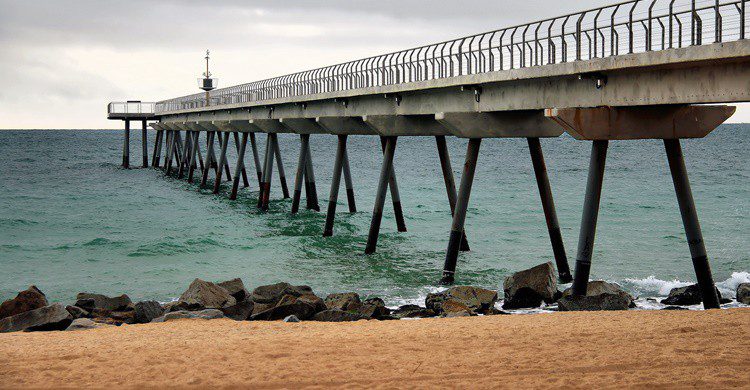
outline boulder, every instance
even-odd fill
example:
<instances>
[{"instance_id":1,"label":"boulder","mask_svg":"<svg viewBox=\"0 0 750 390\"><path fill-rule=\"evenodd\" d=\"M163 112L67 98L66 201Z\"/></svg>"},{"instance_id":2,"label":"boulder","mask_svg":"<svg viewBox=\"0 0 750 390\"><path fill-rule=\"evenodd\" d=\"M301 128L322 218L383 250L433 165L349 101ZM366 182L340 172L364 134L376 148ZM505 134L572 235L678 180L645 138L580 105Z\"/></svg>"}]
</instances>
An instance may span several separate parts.
<instances>
[{"instance_id":1,"label":"boulder","mask_svg":"<svg viewBox=\"0 0 750 390\"><path fill-rule=\"evenodd\" d=\"M632 295L626 292L619 284L602 281L590 281L587 285L587 296L595 296L603 294L620 294L629 301L629 308L635 308L635 301ZM563 297L572 295L572 288L568 288L562 293Z\"/></svg>"},{"instance_id":2,"label":"boulder","mask_svg":"<svg viewBox=\"0 0 750 390\"><path fill-rule=\"evenodd\" d=\"M553 303L557 297L557 278L553 264L548 262L523 271L520 271L508 276L504 280L504 298L503 309L534 308L540 306L542 302Z\"/></svg>"},{"instance_id":3,"label":"boulder","mask_svg":"<svg viewBox=\"0 0 750 390\"><path fill-rule=\"evenodd\" d=\"M231 280L217 283L217 285L223 288L228 291L230 295L234 297L237 302L241 302L245 300L250 298L250 294L248 290L246 290L244 284L240 278L236 278Z\"/></svg>"},{"instance_id":4,"label":"boulder","mask_svg":"<svg viewBox=\"0 0 750 390\"><path fill-rule=\"evenodd\" d=\"M74 319L84 318L88 318L92 315L91 314L90 312L82 308L75 306L66 306L66 310L71 314Z\"/></svg>"},{"instance_id":5,"label":"boulder","mask_svg":"<svg viewBox=\"0 0 750 390\"><path fill-rule=\"evenodd\" d=\"M143 301L135 304L134 311L134 323L149 323L154 319L161 316L165 313L165 310L159 302L153 301Z\"/></svg>"},{"instance_id":6,"label":"boulder","mask_svg":"<svg viewBox=\"0 0 750 390\"><path fill-rule=\"evenodd\" d=\"M264 310L260 311L254 310L250 320L280 320L290 315L294 315L303 320L311 319L316 313L326 310L326 306L323 300L312 293L312 289L310 292L302 295L284 295L273 307L266 308L269 304L264 304Z\"/></svg>"},{"instance_id":7,"label":"boulder","mask_svg":"<svg viewBox=\"0 0 750 390\"><path fill-rule=\"evenodd\" d=\"M430 309L416 305L408 304L410 305L403 305L398 308L391 313L394 317L399 318L423 318L434 317L438 314L432 309Z\"/></svg>"},{"instance_id":8,"label":"boulder","mask_svg":"<svg viewBox=\"0 0 750 390\"><path fill-rule=\"evenodd\" d=\"M48 305L46 297L37 287L32 285L26 290L19 292L15 298L6 301L0 304L0 319L1 319L44 307Z\"/></svg>"},{"instance_id":9,"label":"boulder","mask_svg":"<svg viewBox=\"0 0 750 390\"><path fill-rule=\"evenodd\" d=\"M571 295L563 297L558 300L558 310L563 311L587 311L620 310L628 310L630 304L630 300L622 294L612 293L605 293L600 295L590 296L592 295L582 296Z\"/></svg>"},{"instance_id":10,"label":"boulder","mask_svg":"<svg viewBox=\"0 0 750 390\"><path fill-rule=\"evenodd\" d=\"M241 300L243 301L238 301L235 305L224 308L221 309L225 316L232 319L236 320L241 321L247 320L253 312L254 308L254 303L249 300Z\"/></svg>"},{"instance_id":11,"label":"boulder","mask_svg":"<svg viewBox=\"0 0 750 390\"><path fill-rule=\"evenodd\" d=\"M454 286L442 292L428 294L425 301L427 309L431 309L440 316L445 312L443 306L446 302L451 301L451 308L455 308L455 304L460 304L466 307L474 314L484 314L494 307L497 300L497 292L495 291L471 286Z\"/></svg>"},{"instance_id":12,"label":"boulder","mask_svg":"<svg viewBox=\"0 0 750 390\"><path fill-rule=\"evenodd\" d=\"M73 319L72 315L68 312L62 304L57 303L51 305L25 312L9 317L0 320L0 333L6 332L25 331L35 331L64 330L70 325Z\"/></svg>"},{"instance_id":13,"label":"boulder","mask_svg":"<svg viewBox=\"0 0 750 390\"><path fill-rule=\"evenodd\" d=\"M364 318L369 319L383 319L391 315L390 309L378 303L363 303L357 309L352 311L352 312L357 314Z\"/></svg>"},{"instance_id":14,"label":"boulder","mask_svg":"<svg viewBox=\"0 0 750 390\"><path fill-rule=\"evenodd\" d=\"M336 309L329 309L315 314L313 318L314 321L329 322L348 322L362 320L367 318L353 312Z\"/></svg>"},{"instance_id":15,"label":"boulder","mask_svg":"<svg viewBox=\"0 0 750 390\"><path fill-rule=\"evenodd\" d=\"M294 323L301 322L301 320L297 317L295 315L291 315L286 317L283 319L283 322L287 322Z\"/></svg>"},{"instance_id":16,"label":"boulder","mask_svg":"<svg viewBox=\"0 0 750 390\"><path fill-rule=\"evenodd\" d=\"M256 303L271 304L275 305L282 297L286 295L299 296L307 294L313 294L312 289L308 286L293 286L288 283L277 283L270 285L260 286L254 289L252 295L252 300Z\"/></svg>"},{"instance_id":17,"label":"boulder","mask_svg":"<svg viewBox=\"0 0 750 390\"><path fill-rule=\"evenodd\" d=\"M178 301L179 308L183 310L194 311L208 309L219 309L232 306L236 304L236 299L225 289L213 283L199 279L195 279L184 293L180 297Z\"/></svg>"},{"instance_id":18,"label":"boulder","mask_svg":"<svg viewBox=\"0 0 750 390\"><path fill-rule=\"evenodd\" d=\"M363 303L378 306L386 307L385 302L380 298L376 297L372 297L364 300Z\"/></svg>"},{"instance_id":19,"label":"boulder","mask_svg":"<svg viewBox=\"0 0 750 390\"><path fill-rule=\"evenodd\" d=\"M476 315L476 312L466 305L463 302L453 298L450 298L442 303L442 312L441 317L456 317Z\"/></svg>"},{"instance_id":20,"label":"boulder","mask_svg":"<svg viewBox=\"0 0 750 390\"><path fill-rule=\"evenodd\" d=\"M112 311L120 311L128 309L132 304L132 302L128 296L124 294L117 297L108 297L102 294L80 293L77 296L77 303L74 305L88 310L96 308L100 309L104 309ZM93 306L91 305L93 300Z\"/></svg>"},{"instance_id":21,"label":"boulder","mask_svg":"<svg viewBox=\"0 0 750 390\"><path fill-rule=\"evenodd\" d=\"M69 331L84 330L109 327L113 325L102 323L96 322L90 319L86 318L79 318L72 321L72 323L64 330Z\"/></svg>"},{"instance_id":22,"label":"boulder","mask_svg":"<svg viewBox=\"0 0 750 390\"><path fill-rule=\"evenodd\" d=\"M671 305L683 306L696 305L702 303L702 296L698 284L694 284L689 286L672 288L667 298L661 301L662 304ZM727 303L732 301L723 299L717 288L716 291L721 304Z\"/></svg>"},{"instance_id":23,"label":"boulder","mask_svg":"<svg viewBox=\"0 0 750 390\"><path fill-rule=\"evenodd\" d=\"M152 322L166 322L174 320L183 319L203 319L207 320L224 318L223 314L220 310L216 309L205 309L198 311L189 311L183 310L171 312L164 314L164 315L154 319Z\"/></svg>"},{"instance_id":24,"label":"boulder","mask_svg":"<svg viewBox=\"0 0 750 390\"><path fill-rule=\"evenodd\" d=\"M747 305L750 305L750 283L742 283L737 286L736 295L736 300L740 303Z\"/></svg>"},{"instance_id":25,"label":"boulder","mask_svg":"<svg viewBox=\"0 0 750 390\"><path fill-rule=\"evenodd\" d=\"M348 293L341 293L329 294L325 299L325 304L327 309L332 310L338 310L347 311L356 310L363 304L358 294L354 292Z\"/></svg>"}]
</instances>

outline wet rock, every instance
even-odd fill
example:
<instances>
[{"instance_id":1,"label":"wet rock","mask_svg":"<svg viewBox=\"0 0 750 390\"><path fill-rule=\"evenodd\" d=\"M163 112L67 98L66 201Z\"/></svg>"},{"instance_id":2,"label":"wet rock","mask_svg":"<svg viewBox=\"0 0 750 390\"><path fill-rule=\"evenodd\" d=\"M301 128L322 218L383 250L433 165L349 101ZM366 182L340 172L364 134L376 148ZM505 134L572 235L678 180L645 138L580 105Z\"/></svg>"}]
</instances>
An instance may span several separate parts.
<instances>
[{"instance_id":1,"label":"wet rock","mask_svg":"<svg viewBox=\"0 0 750 390\"><path fill-rule=\"evenodd\" d=\"M460 317L467 316L476 315L476 312L466 305L463 302L453 298L450 298L442 303L442 312L441 317Z\"/></svg>"},{"instance_id":2,"label":"wet rock","mask_svg":"<svg viewBox=\"0 0 750 390\"><path fill-rule=\"evenodd\" d=\"M244 284L240 278L236 278L231 280L217 283L217 285L223 288L228 291L231 296L234 297L237 302L241 302L245 300L250 298L250 292L245 288Z\"/></svg>"},{"instance_id":3,"label":"wet rock","mask_svg":"<svg viewBox=\"0 0 750 390\"><path fill-rule=\"evenodd\" d=\"M184 293L180 297L177 305L180 309L192 311L207 309L219 309L232 306L236 304L236 299L225 289L213 283L199 279L195 279Z\"/></svg>"},{"instance_id":4,"label":"wet rock","mask_svg":"<svg viewBox=\"0 0 750 390\"><path fill-rule=\"evenodd\" d=\"M128 324L132 324L136 323L135 318L135 310L128 310L126 311L112 311L107 314L109 315L96 317L92 320L99 322L117 325Z\"/></svg>"},{"instance_id":5,"label":"wet rock","mask_svg":"<svg viewBox=\"0 0 750 390\"><path fill-rule=\"evenodd\" d=\"M48 302L45 295L35 286L32 285L26 290L19 292L15 298L6 301L0 304L0 319L14 316L29 311L41 308L47 306Z\"/></svg>"},{"instance_id":6,"label":"wet rock","mask_svg":"<svg viewBox=\"0 0 750 390\"><path fill-rule=\"evenodd\" d=\"M253 312L254 308L254 303L249 300L242 300L232 306L221 309L225 316L232 319L236 320L241 321L247 320Z\"/></svg>"},{"instance_id":7,"label":"wet rock","mask_svg":"<svg viewBox=\"0 0 750 390\"><path fill-rule=\"evenodd\" d=\"M28 311L12 316L0 320L0 333L4 332L27 331L40 331L63 330L69 326L73 319L72 315L68 312L62 304L58 303Z\"/></svg>"},{"instance_id":8,"label":"wet rock","mask_svg":"<svg viewBox=\"0 0 750 390\"><path fill-rule=\"evenodd\" d=\"M90 319L86 318L79 318L72 321L72 323L64 330L69 331L84 330L100 328L113 326L113 325L102 323L96 322Z\"/></svg>"},{"instance_id":9,"label":"wet rock","mask_svg":"<svg viewBox=\"0 0 750 390\"><path fill-rule=\"evenodd\" d=\"M295 315L291 315L284 318L283 321L284 322L294 323L301 322L301 320L297 317Z\"/></svg>"},{"instance_id":10,"label":"wet rock","mask_svg":"<svg viewBox=\"0 0 750 390\"><path fill-rule=\"evenodd\" d=\"M311 304L299 301L297 302L282 304L256 314L251 315L249 319L254 321L259 320L269 321L280 320L290 315L294 315L302 320L310 320L316 313L315 309Z\"/></svg>"},{"instance_id":11,"label":"wet rock","mask_svg":"<svg viewBox=\"0 0 750 390\"><path fill-rule=\"evenodd\" d=\"M91 316L90 312L82 308L75 306L66 306L66 310L72 315L73 319L85 318L89 318Z\"/></svg>"},{"instance_id":12,"label":"wet rock","mask_svg":"<svg viewBox=\"0 0 750 390\"><path fill-rule=\"evenodd\" d=\"M539 307L542 302L553 303L557 297L557 277L552 263L548 262L529 269L517 272L505 278L504 283L504 298L503 309L534 308Z\"/></svg>"},{"instance_id":13,"label":"wet rock","mask_svg":"<svg viewBox=\"0 0 750 390\"><path fill-rule=\"evenodd\" d=\"M668 306L661 309L662 310L677 310L679 311L684 310L688 310L687 308L679 306Z\"/></svg>"},{"instance_id":14,"label":"wet rock","mask_svg":"<svg viewBox=\"0 0 750 390\"><path fill-rule=\"evenodd\" d=\"M694 284L689 286L673 288L670 292L667 298L661 301L662 304L671 305L683 306L696 305L702 303L702 296L698 284ZM730 300L723 299L717 288L716 291L721 304L732 302Z\"/></svg>"},{"instance_id":15,"label":"wet rock","mask_svg":"<svg viewBox=\"0 0 750 390\"><path fill-rule=\"evenodd\" d=\"M381 298L375 297L370 298L366 299L362 302L365 304L370 304L372 305L386 307L385 303Z\"/></svg>"},{"instance_id":16,"label":"wet rock","mask_svg":"<svg viewBox=\"0 0 750 390\"><path fill-rule=\"evenodd\" d=\"M750 305L750 283L742 283L737 286L736 295L736 300L740 303L747 305Z\"/></svg>"},{"instance_id":17,"label":"wet rock","mask_svg":"<svg viewBox=\"0 0 750 390\"><path fill-rule=\"evenodd\" d=\"M100 309L104 309L112 311L122 311L132 307L132 302L128 296L124 294L117 297L108 297L102 294L80 293L77 296L77 301L75 305L76 306L83 308L87 310L91 310L96 308ZM93 299L93 305L91 304Z\"/></svg>"},{"instance_id":18,"label":"wet rock","mask_svg":"<svg viewBox=\"0 0 750 390\"><path fill-rule=\"evenodd\" d=\"M256 303L269 304L275 305L282 297L286 295L299 296L307 294L313 294L312 289L308 286L293 286L288 283L277 283L270 285L260 286L254 289L252 295L252 301Z\"/></svg>"},{"instance_id":19,"label":"wet rock","mask_svg":"<svg viewBox=\"0 0 750 390\"><path fill-rule=\"evenodd\" d=\"M367 318L361 315L354 312L338 310L339 309L329 309L315 314L313 318L314 321L329 322L348 322L362 320Z\"/></svg>"},{"instance_id":20,"label":"wet rock","mask_svg":"<svg viewBox=\"0 0 750 390\"><path fill-rule=\"evenodd\" d=\"M630 309L635 307L635 299L618 284L602 281L590 281L587 285L587 296L595 296L603 294L617 294L621 295L628 300ZM563 297L572 295L572 288L568 288L562 293Z\"/></svg>"},{"instance_id":21,"label":"wet rock","mask_svg":"<svg viewBox=\"0 0 750 390\"><path fill-rule=\"evenodd\" d=\"M363 303L360 307L353 311L354 313L358 314L364 318L371 319L383 319L387 317L391 314L389 309L383 305L381 305L378 303Z\"/></svg>"},{"instance_id":22,"label":"wet rock","mask_svg":"<svg viewBox=\"0 0 750 390\"><path fill-rule=\"evenodd\" d=\"M471 286L454 286L442 292L428 294L425 303L427 308L432 310L440 316L445 312L443 306L445 302L450 301L461 304L468 308L473 314L484 314L494 307L497 300L497 292L495 291Z\"/></svg>"},{"instance_id":23,"label":"wet rock","mask_svg":"<svg viewBox=\"0 0 750 390\"><path fill-rule=\"evenodd\" d=\"M348 293L339 293L329 294L325 299L325 304L328 310L340 310L344 311L357 310L362 304L362 303L358 294L353 292Z\"/></svg>"},{"instance_id":24,"label":"wet rock","mask_svg":"<svg viewBox=\"0 0 750 390\"><path fill-rule=\"evenodd\" d=\"M216 309L205 309L198 311L189 311L183 310L171 312L164 314L164 315L154 319L152 322L166 322L174 320L183 319L203 319L207 320L224 318L224 314L220 310Z\"/></svg>"},{"instance_id":25,"label":"wet rock","mask_svg":"<svg viewBox=\"0 0 750 390\"><path fill-rule=\"evenodd\" d=\"M403 305L398 308L391 313L391 315L397 318L425 318L434 317L438 315L434 310L419 306L409 304L411 305Z\"/></svg>"},{"instance_id":26,"label":"wet rock","mask_svg":"<svg viewBox=\"0 0 750 390\"><path fill-rule=\"evenodd\" d=\"M595 311L628 310L630 303L629 299L621 294L604 293L599 295L591 296L578 296L572 295L566 296L558 300L558 310L563 311Z\"/></svg>"},{"instance_id":27,"label":"wet rock","mask_svg":"<svg viewBox=\"0 0 750 390\"><path fill-rule=\"evenodd\" d=\"M159 302L153 301L143 301L135 304L134 311L134 323L149 323L154 319L161 316L165 313L165 310Z\"/></svg>"}]
</instances>

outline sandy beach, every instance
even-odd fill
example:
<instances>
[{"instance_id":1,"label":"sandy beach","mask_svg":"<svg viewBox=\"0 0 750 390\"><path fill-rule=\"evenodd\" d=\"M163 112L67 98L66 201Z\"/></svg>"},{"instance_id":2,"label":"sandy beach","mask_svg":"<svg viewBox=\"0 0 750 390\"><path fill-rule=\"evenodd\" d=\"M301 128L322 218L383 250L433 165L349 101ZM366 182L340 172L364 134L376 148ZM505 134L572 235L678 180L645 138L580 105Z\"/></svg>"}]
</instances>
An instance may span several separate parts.
<instances>
[{"instance_id":1,"label":"sandy beach","mask_svg":"<svg viewBox=\"0 0 750 390\"><path fill-rule=\"evenodd\" d=\"M250 387L275 388L324 387L464 387L663 387L750 387L750 309L711 311L644 311L552 314L341 323L238 322L231 320L180 320L158 324L134 325L70 332L0 334L0 388L123 387Z\"/></svg>"}]
</instances>

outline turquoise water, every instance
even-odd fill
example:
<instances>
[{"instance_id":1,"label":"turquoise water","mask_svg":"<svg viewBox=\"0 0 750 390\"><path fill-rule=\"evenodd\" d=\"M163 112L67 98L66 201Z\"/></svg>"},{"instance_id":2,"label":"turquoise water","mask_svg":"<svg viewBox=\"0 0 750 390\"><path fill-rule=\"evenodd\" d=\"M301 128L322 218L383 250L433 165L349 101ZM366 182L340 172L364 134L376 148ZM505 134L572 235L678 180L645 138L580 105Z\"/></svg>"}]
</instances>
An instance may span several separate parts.
<instances>
[{"instance_id":1,"label":"turquoise water","mask_svg":"<svg viewBox=\"0 0 750 390\"><path fill-rule=\"evenodd\" d=\"M392 211L387 203L377 255L363 256L381 158L379 140L374 137L350 137L349 152L359 212L348 214L343 190L333 238L321 238L324 214L307 211L290 217L291 200L283 200L275 173L269 213L256 210L257 184L241 191L237 201L229 201L227 184L219 197L153 169L120 169L122 131L2 131L0 139L0 299L7 299L30 284L36 284L53 299L68 302L81 290L109 294L127 293L134 299L169 300L179 295L195 276L212 281L241 277L249 287L281 281L311 285L318 294L353 290L383 297L391 304L417 300L433 289L440 275L450 226L450 215L433 138L400 138L395 161L409 233L397 233ZM671 287L695 280L661 141L620 141L610 145L591 277L619 282L643 296L665 295ZM501 288L504 275L553 259L525 139L483 141L466 228L472 251L459 257L457 283ZM715 279L725 292L750 276L750 125L725 125L705 139L682 143ZM573 267L590 145L565 137L542 141L566 249ZM336 137L313 135L311 143L322 210L326 209ZM279 138L290 187L296 167L298 136L282 134ZM448 140L458 182L466 148L466 140ZM140 166L140 131L134 131L131 165ZM237 160L230 150L230 162Z\"/></svg>"}]
</instances>

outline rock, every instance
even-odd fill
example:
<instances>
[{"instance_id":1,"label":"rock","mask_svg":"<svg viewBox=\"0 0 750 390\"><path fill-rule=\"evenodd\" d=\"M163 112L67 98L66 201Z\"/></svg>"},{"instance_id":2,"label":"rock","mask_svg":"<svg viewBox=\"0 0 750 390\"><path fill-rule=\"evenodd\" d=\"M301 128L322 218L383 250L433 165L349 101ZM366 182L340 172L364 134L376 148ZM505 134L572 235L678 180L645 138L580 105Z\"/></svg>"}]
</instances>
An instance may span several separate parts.
<instances>
[{"instance_id":1,"label":"rock","mask_svg":"<svg viewBox=\"0 0 750 390\"><path fill-rule=\"evenodd\" d=\"M443 305L447 301L451 300L455 303L459 303L466 307L474 314L484 314L494 307L497 300L497 292L492 290L469 286L455 286L439 293L429 293L425 301L427 309L431 309L439 315L444 313Z\"/></svg>"},{"instance_id":2,"label":"rock","mask_svg":"<svg viewBox=\"0 0 750 390\"><path fill-rule=\"evenodd\" d=\"M219 309L232 306L236 304L236 299L225 289L213 283L199 279L195 279L184 293L180 296L178 306L182 309L192 311L208 309Z\"/></svg>"},{"instance_id":3,"label":"rock","mask_svg":"<svg viewBox=\"0 0 750 390\"><path fill-rule=\"evenodd\" d=\"M346 311L357 310L362 304L362 303L358 294L354 292L348 293L341 293L329 294L325 299L325 304L327 309L332 310L339 310Z\"/></svg>"},{"instance_id":4,"label":"rock","mask_svg":"<svg viewBox=\"0 0 750 390\"><path fill-rule=\"evenodd\" d=\"M747 305L750 305L750 283L742 283L737 286L736 295L736 300L740 303Z\"/></svg>"},{"instance_id":5,"label":"rock","mask_svg":"<svg viewBox=\"0 0 750 390\"><path fill-rule=\"evenodd\" d=\"M283 322L288 322L292 323L301 322L301 320L297 317L294 315L289 315L283 319Z\"/></svg>"},{"instance_id":6,"label":"rock","mask_svg":"<svg viewBox=\"0 0 750 390\"><path fill-rule=\"evenodd\" d=\"M316 313L314 307L309 304L302 302L296 302L292 303L288 303L280 305L250 316L249 320L263 320L267 321L280 320L290 315L294 315L302 320L310 320Z\"/></svg>"},{"instance_id":7,"label":"rock","mask_svg":"<svg viewBox=\"0 0 750 390\"><path fill-rule=\"evenodd\" d=\"M66 310L72 315L73 319L85 318L89 318L91 314L90 313L89 311L85 310L82 308L75 306L66 306Z\"/></svg>"},{"instance_id":8,"label":"rock","mask_svg":"<svg viewBox=\"0 0 750 390\"><path fill-rule=\"evenodd\" d=\"M668 306L661 309L662 310L676 310L680 311L681 310L688 310L688 309L683 307L677 306Z\"/></svg>"},{"instance_id":9,"label":"rock","mask_svg":"<svg viewBox=\"0 0 750 390\"><path fill-rule=\"evenodd\" d=\"M109 310L112 311L120 311L128 309L132 304L132 302L128 296L124 294L117 297L109 297L100 294L82 293L77 294L77 301L75 305L76 306L89 310L96 308ZM93 307L91 304L91 300L93 300Z\"/></svg>"},{"instance_id":10,"label":"rock","mask_svg":"<svg viewBox=\"0 0 750 390\"><path fill-rule=\"evenodd\" d=\"M505 278L504 283L504 299L503 308L508 309L531 308L539 307L542 302L553 303L557 297L557 279L554 267L550 261L527 270L517 272Z\"/></svg>"},{"instance_id":11,"label":"rock","mask_svg":"<svg viewBox=\"0 0 750 390\"><path fill-rule=\"evenodd\" d=\"M611 283L603 281L590 281L587 285L587 296L595 296L603 294L620 294L629 301L629 307L634 309L635 305L634 298L619 285L615 283ZM567 288L562 294L562 296L568 296L572 295L572 288Z\"/></svg>"},{"instance_id":12,"label":"rock","mask_svg":"<svg viewBox=\"0 0 750 390\"><path fill-rule=\"evenodd\" d=\"M372 297L374 298L369 298L363 301L364 304L370 304L372 305L386 307L385 304L385 303L382 299L377 297Z\"/></svg>"},{"instance_id":13,"label":"rock","mask_svg":"<svg viewBox=\"0 0 750 390\"><path fill-rule=\"evenodd\" d=\"M329 322L346 322L362 320L367 318L354 312L338 310L339 309L331 309L322 311L314 315L313 319L314 321Z\"/></svg>"},{"instance_id":14,"label":"rock","mask_svg":"<svg viewBox=\"0 0 750 390\"><path fill-rule=\"evenodd\" d=\"M113 325L102 323L96 322L90 319L86 318L79 318L72 321L72 323L64 330L69 331L84 330L109 327Z\"/></svg>"},{"instance_id":15,"label":"rock","mask_svg":"<svg viewBox=\"0 0 750 390\"><path fill-rule=\"evenodd\" d=\"M389 309L383 305L367 303L363 303L359 308L353 311L354 312L367 319L381 319L390 316L390 309Z\"/></svg>"},{"instance_id":16,"label":"rock","mask_svg":"<svg viewBox=\"0 0 750 390\"><path fill-rule=\"evenodd\" d=\"M561 311L591 311L614 310L628 310L630 303L629 299L621 294L613 293L606 293L594 296L578 296L572 295L566 296L558 300L558 309Z\"/></svg>"},{"instance_id":17,"label":"rock","mask_svg":"<svg viewBox=\"0 0 750 390\"><path fill-rule=\"evenodd\" d=\"M434 310L423 307L416 305L403 305L398 308L391 313L394 317L399 318L423 318L434 317L438 315Z\"/></svg>"},{"instance_id":18,"label":"rock","mask_svg":"<svg viewBox=\"0 0 750 390\"><path fill-rule=\"evenodd\" d=\"M117 325L128 324L132 324L136 323L135 318L135 310L130 310L128 311L115 311L109 312L107 316L94 317L93 321L102 322Z\"/></svg>"},{"instance_id":19,"label":"rock","mask_svg":"<svg viewBox=\"0 0 750 390\"><path fill-rule=\"evenodd\" d=\"M467 310L462 311L447 312L441 316L447 318L464 317L468 317L474 315L476 315L471 312Z\"/></svg>"},{"instance_id":20,"label":"rock","mask_svg":"<svg viewBox=\"0 0 750 390\"><path fill-rule=\"evenodd\" d=\"M223 288L228 291L230 295L234 297L237 302L241 302L251 297L248 290L246 290L245 286L240 278L236 278L231 280L217 283L217 285Z\"/></svg>"},{"instance_id":21,"label":"rock","mask_svg":"<svg viewBox=\"0 0 750 390\"><path fill-rule=\"evenodd\" d=\"M73 319L72 315L68 312L62 304L56 303L51 305L25 312L9 317L0 320L0 332L32 331L64 330L70 325Z\"/></svg>"},{"instance_id":22,"label":"rock","mask_svg":"<svg viewBox=\"0 0 750 390\"><path fill-rule=\"evenodd\" d=\"M164 315L154 319L152 322L166 322L174 320L183 319L203 319L207 320L224 318L224 314L220 310L216 309L205 309L200 311L189 311L183 310L171 312L164 314Z\"/></svg>"},{"instance_id":23,"label":"rock","mask_svg":"<svg viewBox=\"0 0 750 390\"><path fill-rule=\"evenodd\" d=\"M450 298L442 303L442 317L455 317L477 315L471 307L466 306L463 302L453 298Z\"/></svg>"},{"instance_id":24,"label":"rock","mask_svg":"<svg viewBox=\"0 0 750 390\"><path fill-rule=\"evenodd\" d=\"M134 323L149 323L154 319L161 316L165 313L165 309L158 302L154 301L143 301L135 304L134 311Z\"/></svg>"},{"instance_id":25,"label":"rock","mask_svg":"<svg viewBox=\"0 0 750 390\"><path fill-rule=\"evenodd\" d=\"M0 319L9 317L29 311L41 308L47 306L48 304L46 297L37 287L32 285L26 290L19 292L15 298L6 301L0 304Z\"/></svg>"},{"instance_id":26,"label":"rock","mask_svg":"<svg viewBox=\"0 0 750 390\"><path fill-rule=\"evenodd\" d=\"M236 320L241 321L247 320L253 312L255 306L253 302L249 300L242 300L232 306L221 309L225 316L232 319Z\"/></svg>"},{"instance_id":27,"label":"rock","mask_svg":"<svg viewBox=\"0 0 750 390\"><path fill-rule=\"evenodd\" d=\"M671 305L683 306L696 305L702 303L702 296L698 284L694 284L689 286L672 288L667 298L661 301L662 304ZM731 302L731 301L722 298L717 288L716 290L721 304Z\"/></svg>"},{"instance_id":28,"label":"rock","mask_svg":"<svg viewBox=\"0 0 750 390\"><path fill-rule=\"evenodd\" d=\"M279 283L271 285L261 286L254 289L252 295L252 299L254 303L275 304L285 295L300 296L306 294L313 294L312 289L308 286L293 286L288 283Z\"/></svg>"}]
</instances>

